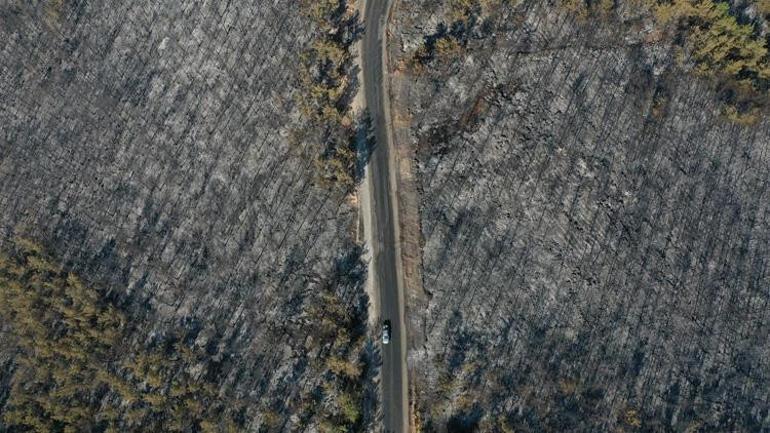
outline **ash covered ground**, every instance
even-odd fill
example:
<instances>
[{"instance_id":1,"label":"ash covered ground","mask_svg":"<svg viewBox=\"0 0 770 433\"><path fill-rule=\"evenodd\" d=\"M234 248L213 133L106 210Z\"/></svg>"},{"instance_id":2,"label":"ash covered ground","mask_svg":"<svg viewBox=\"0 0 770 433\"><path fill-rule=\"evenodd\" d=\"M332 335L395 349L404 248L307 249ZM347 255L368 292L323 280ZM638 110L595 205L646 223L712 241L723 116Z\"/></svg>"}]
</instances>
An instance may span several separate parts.
<instances>
[{"instance_id":1,"label":"ash covered ground","mask_svg":"<svg viewBox=\"0 0 770 433\"><path fill-rule=\"evenodd\" d=\"M418 338L409 353L422 431L609 432L759 432L770 431L770 312L768 308L770 137L767 120L746 127L726 120L712 84L687 72L671 42L651 31L646 18L625 7L610 19L579 18L554 2L531 1L497 6L467 29L453 29L449 2L423 1L399 2L390 28L395 40L390 54L397 116L405 120L406 137L400 145L414 146L420 204L424 302L407 306ZM462 47L436 43L446 34L461 34ZM444 54L427 55L420 49L431 44Z\"/></svg>"},{"instance_id":2,"label":"ash covered ground","mask_svg":"<svg viewBox=\"0 0 770 433\"><path fill-rule=\"evenodd\" d=\"M74 1L38 2L14 1L0 3L0 213L1 245L8 246L17 235L43 244L51 256L137 317L141 316L142 340L181 326L187 339L206 349L218 387L246 403L245 428L255 431L305 431L327 407L334 414L333 391L318 392L330 379L324 363L327 355L356 356L333 345L338 335L324 333L318 322L319 293L329 293L358 324L366 304L361 283L366 272L353 241L355 214L348 197L317 185L311 138L304 140L311 126L296 112L298 56L313 36L311 24L301 13L299 2L158 2L144 1L102 2ZM12 351L3 353L3 403L15 363Z\"/></svg>"}]
</instances>

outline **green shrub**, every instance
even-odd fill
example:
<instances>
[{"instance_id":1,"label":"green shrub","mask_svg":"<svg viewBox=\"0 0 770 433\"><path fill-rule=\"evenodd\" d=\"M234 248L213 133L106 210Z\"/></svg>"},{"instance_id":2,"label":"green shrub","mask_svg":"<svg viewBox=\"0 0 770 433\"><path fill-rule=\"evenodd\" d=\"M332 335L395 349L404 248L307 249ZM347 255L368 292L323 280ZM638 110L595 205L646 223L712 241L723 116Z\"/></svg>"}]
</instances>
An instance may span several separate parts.
<instances>
[{"instance_id":1,"label":"green shrub","mask_svg":"<svg viewBox=\"0 0 770 433\"><path fill-rule=\"evenodd\" d=\"M668 33L674 41L680 42L684 55L681 59L692 63L692 72L715 83L719 92L720 102L725 105L723 111L727 119L742 124L749 124L758 120L760 111L765 109L770 104L768 92L770 85L770 60L766 41L755 28L755 23L740 23L727 1L709 0L626 0L634 7L647 11L660 29ZM615 1L585 0L562 0L562 7L584 17L608 14L615 6ZM760 15L767 15L770 11L770 0L759 0L754 3Z\"/></svg>"},{"instance_id":2,"label":"green shrub","mask_svg":"<svg viewBox=\"0 0 770 433\"><path fill-rule=\"evenodd\" d=\"M352 69L351 40L346 39L345 35L353 32L348 26L355 25L345 0L329 0L317 1L304 0L302 4L303 10L316 28L316 37L300 56L299 83L299 90L296 94L296 100L301 113L311 124L320 138L321 145L315 148L316 167L321 185L330 188L338 187L345 192L351 191L355 184L355 168L357 157L355 150L355 130L351 126L353 122L350 116L350 107L345 99L351 92L349 75Z\"/></svg>"}]
</instances>

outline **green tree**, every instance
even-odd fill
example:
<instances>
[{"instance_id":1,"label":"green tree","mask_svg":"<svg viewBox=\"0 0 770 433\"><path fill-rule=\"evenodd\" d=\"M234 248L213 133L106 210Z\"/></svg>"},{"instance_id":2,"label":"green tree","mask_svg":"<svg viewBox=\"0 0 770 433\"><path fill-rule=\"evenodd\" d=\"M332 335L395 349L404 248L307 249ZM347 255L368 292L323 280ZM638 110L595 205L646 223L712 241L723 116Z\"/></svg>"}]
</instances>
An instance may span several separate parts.
<instances>
[{"instance_id":1,"label":"green tree","mask_svg":"<svg viewBox=\"0 0 770 433\"><path fill-rule=\"evenodd\" d=\"M235 423L226 415L228 407L237 406L236 402L219 396L213 384L190 375L185 367L203 361L203 356L178 342L147 348L138 343L129 347L127 316L98 291L85 285L77 276L66 271L43 253L42 247L28 240L18 239L9 254L0 254L0 319L10 324L18 349L9 398L3 411L3 420L7 425L38 433L106 431L164 431L175 432L198 431L225 431Z\"/></svg>"}]
</instances>

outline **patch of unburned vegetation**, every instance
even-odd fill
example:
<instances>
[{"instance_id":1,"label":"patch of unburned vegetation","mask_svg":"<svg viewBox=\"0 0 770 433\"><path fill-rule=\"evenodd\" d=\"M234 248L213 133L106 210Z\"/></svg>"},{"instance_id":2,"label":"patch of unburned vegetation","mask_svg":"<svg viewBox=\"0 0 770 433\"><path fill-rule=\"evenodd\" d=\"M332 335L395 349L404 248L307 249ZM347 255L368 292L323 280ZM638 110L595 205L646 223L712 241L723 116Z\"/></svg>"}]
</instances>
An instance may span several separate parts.
<instances>
[{"instance_id":1,"label":"patch of unburned vegetation","mask_svg":"<svg viewBox=\"0 0 770 433\"><path fill-rule=\"evenodd\" d=\"M182 332L171 332L163 337L139 336L134 333L138 327L113 299L85 284L81 279L50 259L38 244L19 238L10 254L0 256L0 317L10 325L18 351L13 368L10 393L2 421L12 428L41 433L61 432L68 433L92 431L119 432L161 431L176 432L198 431L207 433L240 431L239 403L219 393L215 371L205 368L205 353L185 339Z\"/></svg>"}]
</instances>

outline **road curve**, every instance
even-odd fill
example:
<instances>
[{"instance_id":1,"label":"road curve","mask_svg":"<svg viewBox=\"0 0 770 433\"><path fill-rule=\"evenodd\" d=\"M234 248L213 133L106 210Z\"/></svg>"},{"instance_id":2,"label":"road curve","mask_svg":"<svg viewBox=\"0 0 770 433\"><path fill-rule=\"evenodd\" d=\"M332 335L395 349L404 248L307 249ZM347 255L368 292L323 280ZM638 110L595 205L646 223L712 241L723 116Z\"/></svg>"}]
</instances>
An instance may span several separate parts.
<instances>
[{"instance_id":1,"label":"road curve","mask_svg":"<svg viewBox=\"0 0 770 433\"><path fill-rule=\"evenodd\" d=\"M403 433L408 431L408 421L406 361L406 341L403 312L403 294L397 266L397 213L391 168L392 138L389 111L389 101L384 80L386 76L385 48L386 38L386 27L390 4L390 0L367 0L364 13L365 30L362 47L362 62L364 95L374 130L376 145L370 160L368 171L371 187L373 245L372 245L374 281L380 295L380 320L390 320L392 324L392 337L389 345L382 345L382 396L385 433Z\"/></svg>"}]
</instances>

